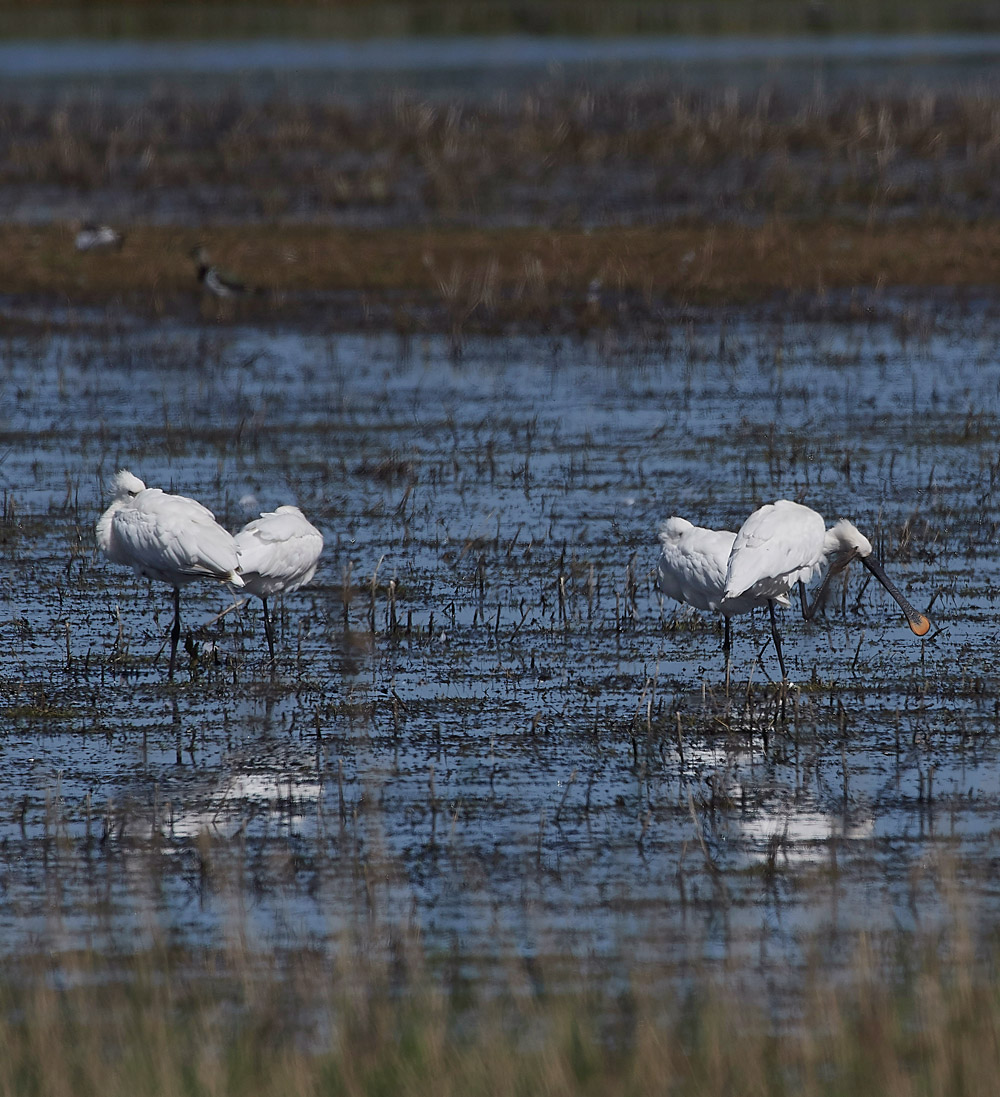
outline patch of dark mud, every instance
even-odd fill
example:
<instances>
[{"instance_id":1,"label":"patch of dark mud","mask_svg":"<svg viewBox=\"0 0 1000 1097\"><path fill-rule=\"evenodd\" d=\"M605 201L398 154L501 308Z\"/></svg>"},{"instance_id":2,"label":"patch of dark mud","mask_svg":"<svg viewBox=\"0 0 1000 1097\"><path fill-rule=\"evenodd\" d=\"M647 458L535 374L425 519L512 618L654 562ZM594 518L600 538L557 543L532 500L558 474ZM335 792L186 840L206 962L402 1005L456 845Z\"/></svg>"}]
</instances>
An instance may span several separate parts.
<instances>
[{"instance_id":1,"label":"patch of dark mud","mask_svg":"<svg viewBox=\"0 0 1000 1097\"><path fill-rule=\"evenodd\" d=\"M724 342L728 326L748 322L779 330L789 323L891 326L902 341L924 342L941 327L941 312L957 320L990 322L998 315L992 292L986 287L939 287L935 288L859 288L818 293L776 293L763 300L736 305L677 303L664 298L652 302L647 294L602 290L602 308L598 314L588 307L587 295L564 293L558 306L526 310L523 300L474 309L459 316L438 294L346 291L283 293L278 301L262 297L232 307L215 309L189 294L159 300L154 312L146 300L117 301L111 305L72 303L42 295L0 295L0 332L11 338L47 337L58 333L105 338L142 330L153 320L166 333L182 333L192 325L204 322L206 307L217 332L237 330L249 325L276 337L285 331L317 335L390 333L405 356L421 338L445 338L449 357L460 361L467 343L479 337L554 337L595 343L610 355L626 355L638 349L671 342L678 332L716 325Z\"/></svg>"}]
</instances>

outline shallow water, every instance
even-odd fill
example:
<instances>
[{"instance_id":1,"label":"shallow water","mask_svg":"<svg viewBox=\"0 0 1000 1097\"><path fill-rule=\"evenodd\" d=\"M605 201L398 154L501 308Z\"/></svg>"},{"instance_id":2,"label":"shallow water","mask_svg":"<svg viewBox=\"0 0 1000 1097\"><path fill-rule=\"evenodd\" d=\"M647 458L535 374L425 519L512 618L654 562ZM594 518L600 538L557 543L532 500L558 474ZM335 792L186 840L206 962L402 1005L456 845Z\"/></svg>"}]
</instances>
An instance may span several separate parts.
<instances>
[{"instance_id":1,"label":"shallow water","mask_svg":"<svg viewBox=\"0 0 1000 1097\"><path fill-rule=\"evenodd\" d=\"M964 908L985 933L996 916L998 768L995 632L1000 323L986 307L892 302L866 320L778 323L736 313L677 326L653 340L472 339L456 354L448 340L101 324L6 341L1 376L5 637L0 889L0 949L142 946L153 932L199 946L229 932L235 903L263 941L330 946L360 926L415 928L430 952L458 952L484 978L512 957L557 954L624 978L637 965L668 973L717 962L754 972L767 960L796 971L817 951L834 966L848 962L861 937L930 928ZM199 656L169 684L162 650L171 596L94 556L93 530L109 475L122 464L158 486L196 496L233 529L253 510L296 501L325 533L327 549L313 586L287 599L276 674L268 672L258 604L226 613L199 635ZM755 505L786 495L857 523L917 607L931 607L932 637L916 640L884 592L854 572L816 625L783 614L786 659L794 682L782 720L766 620L737 619L733 678L727 698L718 623L660 600L654 586L657 523L671 514L734 529ZM234 603L226 589L207 584L183 591L184 624L205 625Z\"/></svg>"},{"instance_id":2,"label":"shallow water","mask_svg":"<svg viewBox=\"0 0 1000 1097\"><path fill-rule=\"evenodd\" d=\"M97 41L16 42L0 44L0 66L7 77L150 74L235 74L266 72L294 74L303 70L339 71L378 71L464 70L592 64L717 64L833 61L857 63L936 60L985 62L1000 55L1000 35L951 34L947 35L850 35L771 37L722 36L714 37L656 36L593 38L508 36L435 38L423 37L314 41L277 39L227 42Z\"/></svg>"},{"instance_id":3,"label":"shallow water","mask_svg":"<svg viewBox=\"0 0 1000 1097\"><path fill-rule=\"evenodd\" d=\"M143 95L166 84L181 84L186 93L214 94L237 85L242 93L269 95L277 89L307 96L384 93L387 87L441 97L517 92L540 82L586 82L591 85L646 80L681 79L690 86L753 88L759 85L813 91L820 85L830 92L857 87L860 82L954 90L955 86L994 84L1000 37L996 34L733 36L656 36L595 38L508 36L440 38L424 37L313 41L274 39L217 42L109 41L0 41L0 92L13 97L84 88Z\"/></svg>"}]
</instances>

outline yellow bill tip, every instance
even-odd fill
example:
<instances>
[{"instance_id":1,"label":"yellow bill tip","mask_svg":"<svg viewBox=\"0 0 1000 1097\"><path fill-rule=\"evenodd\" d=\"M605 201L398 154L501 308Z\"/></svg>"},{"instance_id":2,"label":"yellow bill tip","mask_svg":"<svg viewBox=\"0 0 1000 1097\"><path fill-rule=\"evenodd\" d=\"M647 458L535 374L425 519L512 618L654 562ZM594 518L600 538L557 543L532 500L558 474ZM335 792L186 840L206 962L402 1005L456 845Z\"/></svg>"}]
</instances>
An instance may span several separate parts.
<instances>
[{"instance_id":1,"label":"yellow bill tip","mask_svg":"<svg viewBox=\"0 0 1000 1097\"><path fill-rule=\"evenodd\" d=\"M914 634L918 636L923 636L930 630L930 621L925 615L918 614L908 619L909 626Z\"/></svg>"}]
</instances>

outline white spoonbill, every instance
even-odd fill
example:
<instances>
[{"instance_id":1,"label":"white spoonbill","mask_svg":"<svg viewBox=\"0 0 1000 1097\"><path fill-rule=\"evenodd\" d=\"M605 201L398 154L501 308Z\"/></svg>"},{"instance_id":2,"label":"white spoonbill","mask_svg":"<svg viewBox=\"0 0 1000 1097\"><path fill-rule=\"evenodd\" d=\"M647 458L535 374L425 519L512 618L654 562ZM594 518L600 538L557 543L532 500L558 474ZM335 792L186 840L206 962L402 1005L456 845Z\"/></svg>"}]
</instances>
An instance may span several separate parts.
<instances>
[{"instance_id":1,"label":"white spoonbill","mask_svg":"<svg viewBox=\"0 0 1000 1097\"><path fill-rule=\"evenodd\" d=\"M262 599L265 630L271 659L275 658L272 623L268 611L268 597L297 589L307 584L314 576L323 546L323 537L296 506L284 505L271 512L265 512L245 526L234 538L245 588Z\"/></svg>"},{"instance_id":2,"label":"white spoonbill","mask_svg":"<svg viewBox=\"0 0 1000 1097\"><path fill-rule=\"evenodd\" d=\"M658 564L658 586L662 592L675 600L701 610L717 612L724 616L724 650L728 667L732 641L731 617L768 604L771 599L766 595L747 594L734 597L725 597L727 567L731 551L737 535L731 531L711 529L694 525L686 519L674 516L666 520L660 527L661 554ZM773 599L786 608L790 603L786 593Z\"/></svg>"},{"instance_id":3,"label":"white spoonbill","mask_svg":"<svg viewBox=\"0 0 1000 1097\"><path fill-rule=\"evenodd\" d=\"M767 599L771 617L772 634L783 678L786 676L773 606L775 601L787 596L796 582L805 583L825 567L826 571L819 593L823 591L832 577L858 558L900 606L912 631L919 636L925 635L931 626L928 618L917 611L891 581L872 553L871 543L851 522L842 519L828 530L822 516L814 510L789 500L780 500L757 509L743 524L737 534L729 557L724 588L724 598L758 597ZM815 601L812 610L804 609L804 615L810 617L815 609Z\"/></svg>"},{"instance_id":4,"label":"white spoonbill","mask_svg":"<svg viewBox=\"0 0 1000 1097\"><path fill-rule=\"evenodd\" d=\"M210 578L242 587L244 583L238 571L238 559L234 538L216 522L211 511L193 499L148 487L137 477L123 468L112 479L113 502L97 522L96 537L99 547L112 562L133 567L135 574L172 585L174 593L174 619L171 634L169 677L173 677L180 626L180 587L200 578Z\"/></svg>"}]
</instances>

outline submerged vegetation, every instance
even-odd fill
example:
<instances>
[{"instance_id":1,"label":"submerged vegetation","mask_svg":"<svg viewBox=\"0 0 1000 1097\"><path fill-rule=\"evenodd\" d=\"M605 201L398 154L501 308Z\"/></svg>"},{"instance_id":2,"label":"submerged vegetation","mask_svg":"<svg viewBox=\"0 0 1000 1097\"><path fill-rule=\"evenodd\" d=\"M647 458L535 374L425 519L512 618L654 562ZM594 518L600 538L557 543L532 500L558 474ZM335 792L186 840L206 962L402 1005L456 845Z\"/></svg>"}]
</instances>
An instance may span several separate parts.
<instances>
[{"instance_id":1,"label":"submerged vegetation","mask_svg":"<svg viewBox=\"0 0 1000 1097\"><path fill-rule=\"evenodd\" d=\"M518 1093L753 1092L846 1095L874 1074L915 1095L930 1075L944 1093L979 1093L991 1075L996 1014L992 912L998 716L991 634L978 623L994 602L998 393L994 315L981 309L922 312L887 297L880 314L784 323L728 310L643 338L558 336L448 340L94 318L7 336L3 373L6 461L7 654L0 683L5 721L0 886L1 1092L19 1093ZM727 687L717 623L660 603L653 580L657 523L674 510L732 528L755 502L788 494L856 520L914 602L944 631L917 642L882 591L851 582L834 589L825 620L807 625L787 614L784 650L797 685L781 689L764 621L738 621L733 678ZM327 537L319 574L278 613L277 668L270 669L254 604L239 608L212 583L186 588L184 626L195 632L171 684L162 650L170 599L94 554L91 529L105 503L105 480L125 457L151 482L198 497L232 530L254 509L296 500Z\"/></svg>"}]
</instances>

